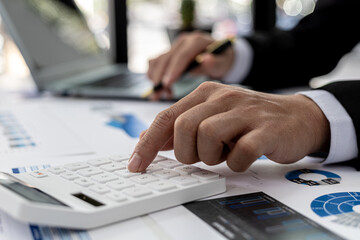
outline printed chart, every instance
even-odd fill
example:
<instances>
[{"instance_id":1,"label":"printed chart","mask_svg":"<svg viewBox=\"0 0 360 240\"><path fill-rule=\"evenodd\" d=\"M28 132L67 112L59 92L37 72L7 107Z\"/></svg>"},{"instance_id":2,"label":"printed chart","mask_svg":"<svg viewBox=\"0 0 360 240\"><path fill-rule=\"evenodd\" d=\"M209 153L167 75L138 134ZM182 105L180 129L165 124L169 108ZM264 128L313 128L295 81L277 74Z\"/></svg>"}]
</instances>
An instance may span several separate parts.
<instances>
[{"instance_id":1,"label":"printed chart","mask_svg":"<svg viewBox=\"0 0 360 240\"><path fill-rule=\"evenodd\" d=\"M336 192L338 193L333 193L321 196L312 201L311 208L315 213L321 217L326 217L333 216L337 217L332 221L340 224L351 227L360 228L360 192Z\"/></svg>"},{"instance_id":2,"label":"printed chart","mask_svg":"<svg viewBox=\"0 0 360 240\"><path fill-rule=\"evenodd\" d=\"M336 240L342 238L331 232L282 203L268 195L262 192L256 192L248 194L209 200L192 202L184 205L186 208L228 239L256 239L260 240L283 239L290 239L294 240L303 239L319 239Z\"/></svg>"},{"instance_id":3,"label":"printed chart","mask_svg":"<svg viewBox=\"0 0 360 240\"><path fill-rule=\"evenodd\" d=\"M331 185L335 184L339 184L341 180L340 176L334 173L328 171L311 169L302 169L298 170L295 170L287 173L285 176L288 180L298 184L302 184L310 186ZM315 174L324 176L324 178L320 180L306 179L305 180L306 175L314 175Z\"/></svg>"}]
</instances>

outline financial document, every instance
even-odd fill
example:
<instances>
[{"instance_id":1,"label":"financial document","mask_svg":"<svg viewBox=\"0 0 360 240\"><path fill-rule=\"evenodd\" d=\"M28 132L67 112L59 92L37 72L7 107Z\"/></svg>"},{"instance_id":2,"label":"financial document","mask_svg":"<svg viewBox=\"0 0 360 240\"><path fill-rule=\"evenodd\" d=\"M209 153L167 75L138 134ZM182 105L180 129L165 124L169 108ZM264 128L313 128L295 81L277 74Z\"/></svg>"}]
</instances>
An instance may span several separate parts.
<instances>
[{"instance_id":1,"label":"financial document","mask_svg":"<svg viewBox=\"0 0 360 240\"><path fill-rule=\"evenodd\" d=\"M49 98L28 100L10 105L0 104L1 123L0 170L13 173L29 171L88 159L90 157L98 157L131 153L137 141L138 130L128 130L134 127L148 127L158 112L168 107L171 103L161 103L102 100L68 99ZM322 165L318 159L306 158L294 164L280 165L263 157L258 160L244 173L233 173L224 163L216 166L207 166L201 163L195 165L225 175L227 180L227 191L223 194L207 199L212 200L221 199L239 208L245 202L264 203L261 199L274 200L271 205L257 205L247 209L247 213L253 211L262 218L252 222L252 232L241 231L245 239L259 229L273 231L289 231L293 228L310 226L304 223L313 223L320 232L318 236L332 236L326 239L357 239L360 234L360 173L351 167L342 165ZM234 218L221 211L213 216L215 220L211 222L203 220L201 211L192 211L186 205L172 208L92 230L77 230L54 228L15 221L4 212L0 212L0 240L23 239L35 240L42 239L80 240L115 239L229 239L236 234L237 221L243 217ZM283 221L281 216L292 213L291 209L298 214L294 221ZM265 225L264 219L270 216L279 221L269 221L276 225ZM174 153L170 151L160 153L173 158ZM120 126L114 126L108 123L115 120L120 122ZM136 124L130 128L124 128L121 124L132 124ZM10 132L18 135L9 137ZM123 116L132 116L130 120ZM235 214L243 214L240 210ZM25 146L11 146L16 144Z\"/></svg>"}]
</instances>

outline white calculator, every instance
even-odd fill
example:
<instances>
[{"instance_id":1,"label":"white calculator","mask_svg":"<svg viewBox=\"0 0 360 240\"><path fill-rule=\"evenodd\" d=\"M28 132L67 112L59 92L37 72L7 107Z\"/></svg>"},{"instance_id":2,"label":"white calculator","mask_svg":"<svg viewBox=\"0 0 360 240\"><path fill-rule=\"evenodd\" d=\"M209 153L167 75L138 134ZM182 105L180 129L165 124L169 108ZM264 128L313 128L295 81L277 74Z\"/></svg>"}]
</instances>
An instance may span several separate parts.
<instances>
[{"instance_id":1,"label":"white calculator","mask_svg":"<svg viewBox=\"0 0 360 240\"><path fill-rule=\"evenodd\" d=\"M26 173L14 174L0 173L0 208L16 219L31 223L70 228L85 229L93 228L145 214L224 192L226 188L225 178L216 173L201 169L191 165L185 165L175 160L158 155L144 173L132 173L127 170L128 157L114 156L105 158L91 159L87 161L74 163Z\"/></svg>"}]
</instances>

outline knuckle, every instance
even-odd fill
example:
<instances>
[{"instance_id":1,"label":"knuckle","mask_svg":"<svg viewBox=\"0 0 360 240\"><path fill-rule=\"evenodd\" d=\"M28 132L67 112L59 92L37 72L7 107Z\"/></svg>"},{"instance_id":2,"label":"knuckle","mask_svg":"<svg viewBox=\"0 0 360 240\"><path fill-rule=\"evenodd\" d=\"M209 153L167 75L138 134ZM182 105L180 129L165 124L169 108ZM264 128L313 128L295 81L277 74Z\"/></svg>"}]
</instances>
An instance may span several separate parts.
<instances>
[{"instance_id":1,"label":"knuckle","mask_svg":"<svg viewBox=\"0 0 360 240\"><path fill-rule=\"evenodd\" d=\"M183 133L189 133L193 131L195 127L194 121L188 117L186 116L179 116L175 121L174 127L177 131L181 131Z\"/></svg>"},{"instance_id":2,"label":"knuckle","mask_svg":"<svg viewBox=\"0 0 360 240\"><path fill-rule=\"evenodd\" d=\"M221 140L220 132L217 126L213 122L209 120L204 120L206 121L201 122L198 129L198 134L206 137L207 138L213 139L217 139Z\"/></svg>"},{"instance_id":3,"label":"knuckle","mask_svg":"<svg viewBox=\"0 0 360 240\"><path fill-rule=\"evenodd\" d=\"M154 127L162 128L166 127L173 123L174 122L176 117L173 109L171 108L169 108L159 113L156 117L153 123L156 126Z\"/></svg>"},{"instance_id":4,"label":"knuckle","mask_svg":"<svg viewBox=\"0 0 360 240\"><path fill-rule=\"evenodd\" d=\"M209 92L213 90L218 87L218 84L217 84L213 82L203 82L205 83L201 83L196 89L196 91L205 92Z\"/></svg>"},{"instance_id":5,"label":"knuckle","mask_svg":"<svg viewBox=\"0 0 360 240\"><path fill-rule=\"evenodd\" d=\"M240 150L244 156L249 157L256 156L257 154L258 149L257 144L254 143L249 141L242 141L242 142L239 146Z\"/></svg>"},{"instance_id":6,"label":"knuckle","mask_svg":"<svg viewBox=\"0 0 360 240\"><path fill-rule=\"evenodd\" d=\"M226 100L230 99L231 100L241 98L243 95L238 91L233 89L229 89L225 91L219 98L221 98L218 100Z\"/></svg>"}]
</instances>

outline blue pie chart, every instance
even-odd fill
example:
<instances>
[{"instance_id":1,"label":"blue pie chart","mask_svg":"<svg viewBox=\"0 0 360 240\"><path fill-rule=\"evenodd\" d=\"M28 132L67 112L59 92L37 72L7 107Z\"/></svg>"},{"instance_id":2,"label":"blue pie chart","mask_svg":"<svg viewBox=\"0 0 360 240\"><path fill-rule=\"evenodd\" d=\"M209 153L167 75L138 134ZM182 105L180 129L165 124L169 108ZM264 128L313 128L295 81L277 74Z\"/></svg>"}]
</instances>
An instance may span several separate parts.
<instances>
[{"instance_id":1,"label":"blue pie chart","mask_svg":"<svg viewBox=\"0 0 360 240\"><path fill-rule=\"evenodd\" d=\"M311 186L328 185L339 184L341 180L340 176L334 173L327 171L315 169L299 169L301 170L296 170L288 172L285 176L288 180L298 184L301 184ZM322 175L325 177L323 179L319 181L313 180L307 180L300 177L300 176L304 174L317 174Z\"/></svg>"},{"instance_id":2,"label":"blue pie chart","mask_svg":"<svg viewBox=\"0 0 360 240\"><path fill-rule=\"evenodd\" d=\"M339 192L337 193L333 193L321 196L312 201L311 208L315 213L321 217L325 217L328 216L354 212L354 207L360 204L360 192Z\"/></svg>"}]
</instances>

